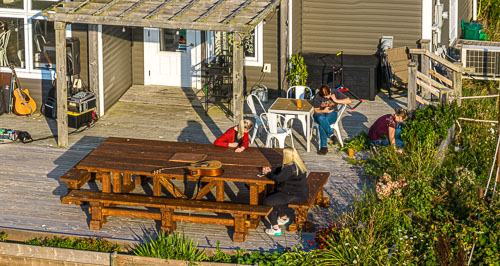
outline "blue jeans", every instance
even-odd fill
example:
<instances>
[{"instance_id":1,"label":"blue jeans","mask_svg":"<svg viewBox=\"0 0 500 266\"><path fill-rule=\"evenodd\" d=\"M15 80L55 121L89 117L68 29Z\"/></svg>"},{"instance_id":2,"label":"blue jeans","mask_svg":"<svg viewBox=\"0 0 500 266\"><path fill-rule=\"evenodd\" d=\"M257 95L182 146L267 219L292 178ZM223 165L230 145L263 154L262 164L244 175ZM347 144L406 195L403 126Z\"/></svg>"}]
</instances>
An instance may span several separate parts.
<instances>
[{"instance_id":1,"label":"blue jeans","mask_svg":"<svg viewBox=\"0 0 500 266\"><path fill-rule=\"evenodd\" d=\"M402 132L401 128L397 128L395 132L395 140L397 148L404 148L404 143L400 138L400 136ZM388 139L384 139L382 140L371 140L370 143L373 146L388 146L390 143Z\"/></svg>"},{"instance_id":2,"label":"blue jeans","mask_svg":"<svg viewBox=\"0 0 500 266\"><path fill-rule=\"evenodd\" d=\"M323 113L319 114L313 114L313 117L315 121L319 124L320 144L321 147L326 147L327 145L327 139L330 135L334 134L332 129L331 129L330 125L336 122L337 118L338 115L336 111L326 114Z\"/></svg>"}]
</instances>

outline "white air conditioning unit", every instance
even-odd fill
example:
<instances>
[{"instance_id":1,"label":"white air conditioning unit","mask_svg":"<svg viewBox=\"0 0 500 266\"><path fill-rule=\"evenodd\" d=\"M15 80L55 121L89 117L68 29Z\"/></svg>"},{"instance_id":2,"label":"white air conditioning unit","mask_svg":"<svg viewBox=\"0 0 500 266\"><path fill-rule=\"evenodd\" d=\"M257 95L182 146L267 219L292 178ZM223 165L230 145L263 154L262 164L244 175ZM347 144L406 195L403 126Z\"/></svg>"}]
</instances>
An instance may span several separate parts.
<instances>
[{"instance_id":1,"label":"white air conditioning unit","mask_svg":"<svg viewBox=\"0 0 500 266\"><path fill-rule=\"evenodd\" d=\"M464 67L471 70L472 74L480 76L490 76L500 77L500 42L477 41L473 40L466 40L460 39L457 44L457 48L461 48L461 60Z\"/></svg>"}]
</instances>

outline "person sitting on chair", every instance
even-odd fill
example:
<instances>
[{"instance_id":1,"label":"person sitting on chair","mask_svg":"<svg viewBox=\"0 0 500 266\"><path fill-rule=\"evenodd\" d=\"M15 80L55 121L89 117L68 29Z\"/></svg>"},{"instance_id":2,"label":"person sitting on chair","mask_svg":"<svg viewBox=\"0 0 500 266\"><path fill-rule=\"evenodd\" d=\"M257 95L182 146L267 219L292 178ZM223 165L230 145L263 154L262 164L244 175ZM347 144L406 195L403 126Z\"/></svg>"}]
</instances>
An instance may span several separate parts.
<instances>
[{"instance_id":1,"label":"person sitting on chair","mask_svg":"<svg viewBox=\"0 0 500 266\"><path fill-rule=\"evenodd\" d=\"M401 128L397 126L397 123L401 123L408 119L408 113L406 109L395 109L395 114L387 114L382 116L378 118L375 122L370 128L368 133L368 137L372 146L379 146L377 145L388 146L389 142L396 150L397 147L397 152L401 153L404 146L404 142L399 138L402 132Z\"/></svg>"},{"instance_id":2,"label":"person sitting on chair","mask_svg":"<svg viewBox=\"0 0 500 266\"><path fill-rule=\"evenodd\" d=\"M266 234L280 236L282 233L279 225L285 225L289 223L289 218L285 215L283 215L283 210L291 203L302 203L307 199L309 191L306 177L307 169L299 155L294 148L285 148L283 151L283 162L282 166L272 169L268 167L263 167L262 174L275 181L275 191L271 194L267 196L263 202L263 205L274 207L268 217L271 224L271 228L265 230Z\"/></svg>"},{"instance_id":3,"label":"person sitting on chair","mask_svg":"<svg viewBox=\"0 0 500 266\"><path fill-rule=\"evenodd\" d=\"M313 117L315 121L319 124L320 144L320 149L319 154L324 155L328 152L327 143L327 138L329 138L333 141L335 140L335 136L333 131L330 126L336 122L337 118L337 112L338 110L336 104L351 104L351 99L334 89L330 89L327 85L322 85L319 90L319 91L314 97L312 101L312 105L314 108L314 113Z\"/></svg>"},{"instance_id":4,"label":"person sitting on chair","mask_svg":"<svg viewBox=\"0 0 500 266\"><path fill-rule=\"evenodd\" d=\"M241 120L237 126L232 127L226 131L223 135L219 137L215 140L214 145L223 147L227 147L236 148L234 152L241 152L246 149L249 145L249 132L253 126L253 123L249 120Z\"/></svg>"}]
</instances>

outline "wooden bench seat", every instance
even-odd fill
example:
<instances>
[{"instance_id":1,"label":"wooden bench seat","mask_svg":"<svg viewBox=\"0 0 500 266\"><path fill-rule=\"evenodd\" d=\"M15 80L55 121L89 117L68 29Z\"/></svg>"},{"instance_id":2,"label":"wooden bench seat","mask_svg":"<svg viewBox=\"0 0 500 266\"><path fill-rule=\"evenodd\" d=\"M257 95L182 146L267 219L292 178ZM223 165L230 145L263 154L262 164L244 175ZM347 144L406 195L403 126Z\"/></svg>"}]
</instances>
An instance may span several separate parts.
<instances>
[{"instance_id":1,"label":"wooden bench seat","mask_svg":"<svg viewBox=\"0 0 500 266\"><path fill-rule=\"evenodd\" d=\"M91 207L91 220L89 226L91 230L100 230L102 225L106 222L106 216L118 216L147 219L161 220L161 230L168 232L172 232L176 230L176 221L234 226L233 241L238 242L243 242L248 234L248 229L250 226L249 215L267 216L273 208L268 206L260 206L222 202L217 202L157 197L141 195L108 193L74 190L62 199L63 203L67 204L75 202L89 202ZM176 213L175 210L196 211L200 211L231 214L233 217L218 217L207 215ZM116 207L116 205L135 206L139 206L159 209L159 211L138 209L121 207Z\"/></svg>"},{"instance_id":2,"label":"wooden bench seat","mask_svg":"<svg viewBox=\"0 0 500 266\"><path fill-rule=\"evenodd\" d=\"M91 173L86 170L78 169L76 168L72 168L64 174L58 180L64 182L68 185L67 186L68 193L74 190L80 189L84 184L90 181L91 177Z\"/></svg>"},{"instance_id":3,"label":"wooden bench seat","mask_svg":"<svg viewBox=\"0 0 500 266\"><path fill-rule=\"evenodd\" d=\"M329 197L323 196L323 188L327 182L330 175L330 172L310 172L307 177L307 181L309 189L309 194L307 200L302 203L298 204L289 204L288 206L293 209L294 209L296 218L294 222L289 225L289 231L295 232L302 228L306 225L307 219L307 215L310 208L314 205L318 205L322 207L329 207L330 202Z\"/></svg>"}]
</instances>

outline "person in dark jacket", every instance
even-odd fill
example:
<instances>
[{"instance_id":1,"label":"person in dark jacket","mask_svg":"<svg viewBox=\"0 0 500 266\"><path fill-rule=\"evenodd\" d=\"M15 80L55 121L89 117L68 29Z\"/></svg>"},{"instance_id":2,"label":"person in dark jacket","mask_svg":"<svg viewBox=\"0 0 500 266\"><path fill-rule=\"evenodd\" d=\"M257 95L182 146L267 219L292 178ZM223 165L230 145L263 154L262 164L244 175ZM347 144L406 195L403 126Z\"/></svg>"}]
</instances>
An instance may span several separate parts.
<instances>
[{"instance_id":1,"label":"person in dark jacket","mask_svg":"<svg viewBox=\"0 0 500 266\"><path fill-rule=\"evenodd\" d=\"M279 225L285 225L289 223L289 218L285 215L283 215L283 210L291 203L303 203L307 198L309 192L306 177L307 170L297 151L293 148L285 148L283 151L283 165L273 169L265 166L262 170L262 174L275 181L275 191L266 198L263 203L266 206L270 206L274 207L268 217L272 227L264 231L268 234L277 236L282 235Z\"/></svg>"},{"instance_id":2,"label":"person in dark jacket","mask_svg":"<svg viewBox=\"0 0 500 266\"><path fill-rule=\"evenodd\" d=\"M214 145L223 147L227 147L236 148L234 152L241 152L246 149L249 145L249 132L253 126L253 123L249 120L241 120L238 125L227 130L223 135L219 137L215 140Z\"/></svg>"}]
</instances>

